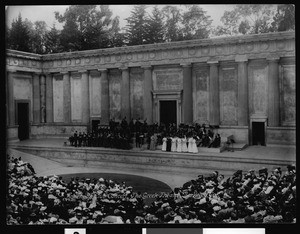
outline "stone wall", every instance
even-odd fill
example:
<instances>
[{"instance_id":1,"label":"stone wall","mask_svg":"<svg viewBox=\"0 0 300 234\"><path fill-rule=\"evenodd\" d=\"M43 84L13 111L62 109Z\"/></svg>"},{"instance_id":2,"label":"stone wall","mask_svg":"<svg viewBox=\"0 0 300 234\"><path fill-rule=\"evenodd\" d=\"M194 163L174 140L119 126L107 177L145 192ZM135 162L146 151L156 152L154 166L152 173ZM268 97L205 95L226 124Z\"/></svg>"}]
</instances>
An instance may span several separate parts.
<instances>
[{"instance_id":1,"label":"stone wall","mask_svg":"<svg viewBox=\"0 0 300 234\"><path fill-rule=\"evenodd\" d=\"M130 104L132 108L131 109L131 118L137 119L139 118L144 119L144 108L143 104L144 88L144 77L143 73L144 73L143 69L139 68L132 68L130 72Z\"/></svg>"},{"instance_id":2,"label":"stone wall","mask_svg":"<svg viewBox=\"0 0 300 234\"><path fill-rule=\"evenodd\" d=\"M33 119L33 115L32 113L33 107L33 96L32 98L33 92L32 78L31 74L21 73L19 74L15 74L13 77L13 82L14 88L13 92L14 100L17 101L28 101L29 103L29 119L30 123Z\"/></svg>"},{"instance_id":3,"label":"stone wall","mask_svg":"<svg viewBox=\"0 0 300 234\"><path fill-rule=\"evenodd\" d=\"M284 126L291 126L295 125L296 115L296 84L295 86L296 78L295 73L296 69L295 64L282 64L281 68L280 81L280 94L281 100L280 100L281 118L281 125Z\"/></svg>"},{"instance_id":4,"label":"stone wall","mask_svg":"<svg viewBox=\"0 0 300 234\"><path fill-rule=\"evenodd\" d=\"M109 92L110 112L110 118L115 118L116 121L121 121L122 117L121 112L121 74L119 70L115 69L114 70L110 70L109 77Z\"/></svg>"},{"instance_id":5,"label":"stone wall","mask_svg":"<svg viewBox=\"0 0 300 234\"><path fill-rule=\"evenodd\" d=\"M232 134L242 141L249 141L249 125L252 117L259 118L265 117L267 125L266 142L278 142L284 138L283 143L294 142L292 135L283 128L274 131L273 127L290 127L295 130L295 98L296 94L295 83L295 33L290 32L218 38L115 48L42 55L37 55L8 49L6 57L8 89L7 93L9 126L15 125L15 100L29 100L30 110L31 135L41 135L43 130L48 134L62 134L60 126L57 130L56 124L67 126L71 124L89 126L91 119L99 119L106 124L111 117L120 122L123 117L147 119L152 123L160 120L158 104L160 100L176 100L178 121L205 123L220 126L220 133L227 137ZM46 122L47 127L53 125L54 129L38 126ZM279 136L282 129L284 136Z\"/></svg>"},{"instance_id":6,"label":"stone wall","mask_svg":"<svg viewBox=\"0 0 300 234\"><path fill-rule=\"evenodd\" d=\"M287 127L268 127L267 130L267 144L271 144L280 145L284 144L285 145L295 145L296 143L296 130L295 128Z\"/></svg>"},{"instance_id":7,"label":"stone wall","mask_svg":"<svg viewBox=\"0 0 300 234\"><path fill-rule=\"evenodd\" d=\"M101 88L102 90L101 84L101 80L99 72L91 72L90 75L89 83L90 93L90 113L91 117L101 117Z\"/></svg>"},{"instance_id":8,"label":"stone wall","mask_svg":"<svg viewBox=\"0 0 300 234\"><path fill-rule=\"evenodd\" d=\"M18 126L13 127L11 126L12 127L7 127L6 136L6 137L8 141L19 141L18 134Z\"/></svg>"},{"instance_id":9,"label":"stone wall","mask_svg":"<svg viewBox=\"0 0 300 234\"><path fill-rule=\"evenodd\" d=\"M193 79L194 83L193 88L194 88L193 92L194 94L193 98L194 108L194 121L200 123L204 123L208 122L208 107L209 109L208 100L208 96L209 74L209 69L207 65L203 65L205 66L194 67L193 72Z\"/></svg>"},{"instance_id":10,"label":"stone wall","mask_svg":"<svg viewBox=\"0 0 300 234\"><path fill-rule=\"evenodd\" d=\"M225 64L221 66L219 75L220 79L220 125L229 125L234 126L238 124L238 99L237 101L238 95L238 81L237 68L236 64Z\"/></svg>"},{"instance_id":11,"label":"stone wall","mask_svg":"<svg viewBox=\"0 0 300 234\"><path fill-rule=\"evenodd\" d=\"M62 75L57 75L59 76L54 76L53 81L53 111L54 119L53 117L54 122L62 122L64 121L64 117L63 112L64 114L63 97L63 79Z\"/></svg>"},{"instance_id":12,"label":"stone wall","mask_svg":"<svg viewBox=\"0 0 300 234\"><path fill-rule=\"evenodd\" d=\"M71 78L71 121L74 122L81 122L82 120L82 91L81 78L81 74L79 73L72 73Z\"/></svg>"},{"instance_id":13,"label":"stone wall","mask_svg":"<svg viewBox=\"0 0 300 234\"><path fill-rule=\"evenodd\" d=\"M234 139L237 143L248 143L249 141L249 132L248 127L227 126L225 128L225 126L218 129L218 133L220 134L222 143L227 141L227 137L233 135Z\"/></svg>"},{"instance_id":14,"label":"stone wall","mask_svg":"<svg viewBox=\"0 0 300 234\"><path fill-rule=\"evenodd\" d=\"M35 138L42 137L68 137L74 134L75 131L80 132L87 132L87 126L77 125L32 125L31 128L31 137Z\"/></svg>"}]
</instances>

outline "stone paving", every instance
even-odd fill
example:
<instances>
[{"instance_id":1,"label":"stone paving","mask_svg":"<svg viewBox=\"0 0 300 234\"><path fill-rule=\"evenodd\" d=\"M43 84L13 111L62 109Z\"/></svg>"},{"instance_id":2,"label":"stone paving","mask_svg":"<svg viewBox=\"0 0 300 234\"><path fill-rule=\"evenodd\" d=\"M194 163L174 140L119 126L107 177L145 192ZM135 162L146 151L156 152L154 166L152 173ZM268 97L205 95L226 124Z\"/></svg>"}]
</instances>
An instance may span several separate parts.
<instances>
[{"instance_id":1,"label":"stone paving","mask_svg":"<svg viewBox=\"0 0 300 234\"><path fill-rule=\"evenodd\" d=\"M266 159L283 160L296 161L296 146L274 145L271 146L249 146L241 151L237 150L233 152L229 151L224 151L221 153L205 153L206 155L208 154L212 156L223 156L251 158L253 159L257 158L258 159L262 159L262 158ZM17 145L35 146L52 147L64 147L64 142L68 140L65 138L42 138L40 139L33 139L12 143L10 144ZM140 148L135 148L131 150L140 151L148 151ZM156 150L162 153L170 153L168 152L163 152L160 150ZM181 153L184 154L190 154L188 153ZM70 145L65 147L71 147ZM85 148L90 148L89 146ZM96 149L99 147L95 147Z\"/></svg>"},{"instance_id":2,"label":"stone paving","mask_svg":"<svg viewBox=\"0 0 300 234\"><path fill-rule=\"evenodd\" d=\"M61 174L84 173L119 173L121 172L112 169L104 168L74 167L67 166L62 163L57 162L16 150L11 148L10 145L40 146L45 147L60 147L64 146L65 138L58 138L54 139L51 138L47 139L34 139L13 143L9 143L8 148L8 152L15 157L22 157L22 160L31 163L35 169L37 174L42 176L46 175ZM288 160L296 162L296 147L294 146L289 147L285 146L251 146L241 151L228 152L226 151L216 154L211 154L212 157L217 155L218 156L242 157L249 158L281 160ZM179 175L160 174L149 172L143 172L143 176L157 179L166 183L173 189L175 187L181 185L192 178L187 176ZM141 175L141 173L133 170L123 170L122 173L126 174ZM135 148L133 150L141 152L145 150ZM69 145L64 147L70 147Z\"/></svg>"}]
</instances>

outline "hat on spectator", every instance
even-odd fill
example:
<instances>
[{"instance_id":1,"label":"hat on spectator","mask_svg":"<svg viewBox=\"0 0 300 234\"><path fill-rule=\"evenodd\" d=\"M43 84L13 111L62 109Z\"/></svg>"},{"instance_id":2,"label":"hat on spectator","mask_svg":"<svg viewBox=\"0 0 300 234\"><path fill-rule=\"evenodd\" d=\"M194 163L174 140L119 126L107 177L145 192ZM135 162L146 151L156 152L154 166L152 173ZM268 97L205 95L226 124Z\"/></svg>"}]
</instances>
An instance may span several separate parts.
<instances>
[{"instance_id":1,"label":"hat on spectator","mask_svg":"<svg viewBox=\"0 0 300 234\"><path fill-rule=\"evenodd\" d=\"M42 211L44 211L48 208L46 206L42 206L40 209Z\"/></svg>"},{"instance_id":2,"label":"hat on spectator","mask_svg":"<svg viewBox=\"0 0 300 234\"><path fill-rule=\"evenodd\" d=\"M165 211L169 212L172 211L172 207L168 206L166 208L165 206Z\"/></svg>"},{"instance_id":3,"label":"hat on spectator","mask_svg":"<svg viewBox=\"0 0 300 234\"><path fill-rule=\"evenodd\" d=\"M214 206L213 209L214 211L218 211L222 209L221 208L220 206Z\"/></svg>"},{"instance_id":4,"label":"hat on spectator","mask_svg":"<svg viewBox=\"0 0 300 234\"><path fill-rule=\"evenodd\" d=\"M233 174L235 177L241 175L242 175L242 170L239 170L237 171Z\"/></svg>"},{"instance_id":5,"label":"hat on spectator","mask_svg":"<svg viewBox=\"0 0 300 234\"><path fill-rule=\"evenodd\" d=\"M176 214L173 210L168 213L169 216L175 218L173 217L177 216L177 212Z\"/></svg>"},{"instance_id":6,"label":"hat on spectator","mask_svg":"<svg viewBox=\"0 0 300 234\"><path fill-rule=\"evenodd\" d=\"M206 203L206 198L205 197L201 199L200 198L199 204L201 205Z\"/></svg>"},{"instance_id":7,"label":"hat on spectator","mask_svg":"<svg viewBox=\"0 0 300 234\"><path fill-rule=\"evenodd\" d=\"M198 193L194 195L193 194L193 198L197 200L200 200L201 198L200 194Z\"/></svg>"},{"instance_id":8,"label":"hat on spectator","mask_svg":"<svg viewBox=\"0 0 300 234\"><path fill-rule=\"evenodd\" d=\"M264 167L263 168L259 170L259 175L264 174L266 174L268 171L268 169Z\"/></svg>"},{"instance_id":9,"label":"hat on spectator","mask_svg":"<svg viewBox=\"0 0 300 234\"><path fill-rule=\"evenodd\" d=\"M156 221L159 219L154 215L149 213L145 216L145 220L146 220L151 222Z\"/></svg>"},{"instance_id":10,"label":"hat on spectator","mask_svg":"<svg viewBox=\"0 0 300 234\"><path fill-rule=\"evenodd\" d=\"M57 218L53 217L51 217L49 221L51 223L57 222Z\"/></svg>"},{"instance_id":11,"label":"hat on spectator","mask_svg":"<svg viewBox=\"0 0 300 234\"><path fill-rule=\"evenodd\" d=\"M72 224L76 223L78 220L76 217L73 217L69 219L69 222Z\"/></svg>"}]
</instances>

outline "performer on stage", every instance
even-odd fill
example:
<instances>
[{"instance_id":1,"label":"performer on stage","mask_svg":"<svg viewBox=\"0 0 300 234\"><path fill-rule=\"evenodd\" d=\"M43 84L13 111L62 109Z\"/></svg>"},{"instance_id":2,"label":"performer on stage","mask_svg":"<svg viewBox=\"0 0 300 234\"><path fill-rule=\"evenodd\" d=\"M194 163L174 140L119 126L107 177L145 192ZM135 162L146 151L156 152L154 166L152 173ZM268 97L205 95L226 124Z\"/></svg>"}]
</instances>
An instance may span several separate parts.
<instances>
[{"instance_id":1,"label":"performer on stage","mask_svg":"<svg viewBox=\"0 0 300 234\"><path fill-rule=\"evenodd\" d=\"M180 137L178 137L177 140L177 152L182 152L182 141Z\"/></svg>"},{"instance_id":2,"label":"performer on stage","mask_svg":"<svg viewBox=\"0 0 300 234\"><path fill-rule=\"evenodd\" d=\"M183 136L181 143L182 141L182 150L181 148L182 152L188 152L187 143L187 139L185 135L184 138Z\"/></svg>"},{"instance_id":3,"label":"performer on stage","mask_svg":"<svg viewBox=\"0 0 300 234\"><path fill-rule=\"evenodd\" d=\"M188 151L189 153L193 153L193 138L191 137L189 138L188 139Z\"/></svg>"},{"instance_id":4,"label":"performer on stage","mask_svg":"<svg viewBox=\"0 0 300 234\"><path fill-rule=\"evenodd\" d=\"M150 150L155 150L155 137L153 134L150 138Z\"/></svg>"},{"instance_id":5,"label":"performer on stage","mask_svg":"<svg viewBox=\"0 0 300 234\"><path fill-rule=\"evenodd\" d=\"M196 140L193 136L192 141L192 152L194 153L198 153L198 148L197 147Z\"/></svg>"},{"instance_id":6,"label":"performer on stage","mask_svg":"<svg viewBox=\"0 0 300 234\"><path fill-rule=\"evenodd\" d=\"M167 138L165 137L164 136L162 140L163 142L162 147L162 151L166 151L167 145Z\"/></svg>"},{"instance_id":7,"label":"performer on stage","mask_svg":"<svg viewBox=\"0 0 300 234\"><path fill-rule=\"evenodd\" d=\"M177 150L176 147L176 143L177 139L174 135L171 139L172 139L171 151L174 152Z\"/></svg>"},{"instance_id":8,"label":"performer on stage","mask_svg":"<svg viewBox=\"0 0 300 234\"><path fill-rule=\"evenodd\" d=\"M167 139L167 144L166 151L170 152L171 150L172 141L171 137L168 136Z\"/></svg>"}]
</instances>

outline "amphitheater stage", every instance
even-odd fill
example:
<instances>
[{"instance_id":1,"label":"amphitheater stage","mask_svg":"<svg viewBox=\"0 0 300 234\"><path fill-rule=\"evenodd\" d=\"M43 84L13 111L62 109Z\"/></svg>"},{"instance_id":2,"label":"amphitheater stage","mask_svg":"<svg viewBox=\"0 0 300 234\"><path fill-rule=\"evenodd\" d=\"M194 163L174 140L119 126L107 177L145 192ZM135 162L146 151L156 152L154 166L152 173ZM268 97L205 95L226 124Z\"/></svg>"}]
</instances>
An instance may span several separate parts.
<instances>
[{"instance_id":1,"label":"amphitheater stage","mask_svg":"<svg viewBox=\"0 0 300 234\"><path fill-rule=\"evenodd\" d=\"M199 174L207 175L216 170L227 176L231 176L237 170L247 171L254 168L257 171L263 167L265 167L271 170L276 167L281 167L284 172L287 165L296 163L296 146L250 146L242 150L231 152L225 151L221 152L200 152L196 154L188 153L163 152L159 149L154 151L147 150L143 148L135 148L131 150L122 150L109 148L91 147L83 147L77 148L64 145L65 138L46 138L44 139L33 139L16 142L9 142L7 148L13 152L15 156L21 156L26 159L26 155L31 156L32 163L41 162L37 165L40 175L63 174L93 172L114 173L120 173L138 175L144 176L156 179L166 183L172 188L179 186L188 180L197 178Z\"/></svg>"}]
</instances>

